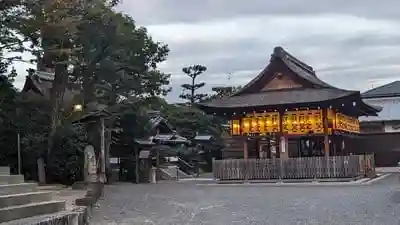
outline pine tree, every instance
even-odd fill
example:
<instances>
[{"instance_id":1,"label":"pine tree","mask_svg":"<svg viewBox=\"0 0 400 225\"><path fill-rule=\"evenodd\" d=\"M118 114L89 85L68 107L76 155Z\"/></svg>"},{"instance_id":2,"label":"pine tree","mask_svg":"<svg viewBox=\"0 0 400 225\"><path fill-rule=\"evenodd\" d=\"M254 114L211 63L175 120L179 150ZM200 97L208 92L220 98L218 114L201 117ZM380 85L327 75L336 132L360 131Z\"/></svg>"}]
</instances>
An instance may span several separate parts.
<instances>
[{"instance_id":1,"label":"pine tree","mask_svg":"<svg viewBox=\"0 0 400 225\"><path fill-rule=\"evenodd\" d=\"M184 67L182 70L185 74L191 78L191 84L182 84L181 86L184 90L185 91L189 91L189 93L184 93L179 96L181 98L189 101L192 106L195 102L197 102L203 100L207 95L208 94L200 93L196 93L197 90L205 86L204 82L199 83L195 83L198 76L204 73L207 69L205 66L199 65L193 65L188 67Z\"/></svg>"}]
</instances>

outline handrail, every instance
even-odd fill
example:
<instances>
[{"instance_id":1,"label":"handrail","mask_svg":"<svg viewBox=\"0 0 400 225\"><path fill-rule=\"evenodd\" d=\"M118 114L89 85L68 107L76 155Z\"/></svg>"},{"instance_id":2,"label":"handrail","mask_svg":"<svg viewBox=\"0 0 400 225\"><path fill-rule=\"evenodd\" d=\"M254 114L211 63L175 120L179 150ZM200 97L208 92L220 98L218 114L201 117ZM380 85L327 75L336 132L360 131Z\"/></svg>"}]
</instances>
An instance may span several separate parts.
<instances>
[{"instance_id":1,"label":"handrail","mask_svg":"<svg viewBox=\"0 0 400 225\"><path fill-rule=\"evenodd\" d=\"M193 169L194 169L194 166L190 164L181 158L179 156L178 159L180 161L187 166Z\"/></svg>"}]
</instances>

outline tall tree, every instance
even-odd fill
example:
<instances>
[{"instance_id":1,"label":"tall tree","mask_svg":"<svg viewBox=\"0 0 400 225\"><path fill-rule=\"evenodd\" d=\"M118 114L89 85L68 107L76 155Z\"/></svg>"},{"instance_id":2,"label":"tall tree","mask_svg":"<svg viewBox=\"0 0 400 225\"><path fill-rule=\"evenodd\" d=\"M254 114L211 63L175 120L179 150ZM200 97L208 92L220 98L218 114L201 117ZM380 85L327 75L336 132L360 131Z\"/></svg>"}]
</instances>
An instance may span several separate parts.
<instances>
[{"instance_id":1,"label":"tall tree","mask_svg":"<svg viewBox=\"0 0 400 225\"><path fill-rule=\"evenodd\" d=\"M12 31L7 38L2 38L4 33L0 32L0 47L6 47L5 43L11 43L9 38L14 33L24 41L32 44L23 50L29 51L37 57L38 69L56 73L51 90L51 102L52 107L48 156L53 145L53 139L60 121L63 95L68 85L80 86L85 106L89 103L100 103L112 106L120 102L120 100L132 98L141 100L166 94L171 89L167 87L170 75L161 72L156 65L166 59L169 51L168 46L153 40L148 34L146 29L137 26L131 17L117 12L113 7L119 2L114 0L68 0L64 1L44 0L17 0L19 6L9 6L21 10L19 16L7 7L8 18L16 19L7 25L7 31ZM86 128L87 133L100 131L96 128L90 129ZM4 27L0 23L0 30Z\"/></svg>"},{"instance_id":2,"label":"tall tree","mask_svg":"<svg viewBox=\"0 0 400 225\"><path fill-rule=\"evenodd\" d=\"M193 66L185 67L182 69L183 73L184 73L191 78L191 83L189 84L182 84L181 87L182 87L184 91L188 91L190 93L184 93L179 96L181 98L189 101L192 106L195 102L203 100L207 95L208 94L200 93L196 93L197 90L205 86L205 82L197 83L196 82L196 78L207 70L208 69L204 66L200 65L191 65Z\"/></svg>"},{"instance_id":3,"label":"tall tree","mask_svg":"<svg viewBox=\"0 0 400 225\"><path fill-rule=\"evenodd\" d=\"M19 24L18 22L20 17L23 15L24 11L21 7L23 2L20 0L15 0L13 1L2 1L0 4L0 52L4 54L4 53L8 51L17 52L21 52L23 49L23 39L14 32L16 28L18 28ZM0 55L0 60L6 59L4 55ZM14 58L16 57L11 57Z\"/></svg>"},{"instance_id":4,"label":"tall tree","mask_svg":"<svg viewBox=\"0 0 400 225\"><path fill-rule=\"evenodd\" d=\"M50 92L50 101L52 107L50 125L51 131L48 140L48 149L47 154L50 154L52 147L52 140L59 124L60 126L62 101L68 80L68 67L72 64L70 62L77 50L71 41L76 38L77 26L80 24L82 15L84 12L84 6L80 0L67 0L63 1L43 0L34 1L24 0L20 0L20 6L15 8L21 9L21 13L17 17L15 25L12 31L23 37L23 41L29 42L30 46L24 49L30 52L37 57L37 70L54 73L54 78Z\"/></svg>"}]
</instances>

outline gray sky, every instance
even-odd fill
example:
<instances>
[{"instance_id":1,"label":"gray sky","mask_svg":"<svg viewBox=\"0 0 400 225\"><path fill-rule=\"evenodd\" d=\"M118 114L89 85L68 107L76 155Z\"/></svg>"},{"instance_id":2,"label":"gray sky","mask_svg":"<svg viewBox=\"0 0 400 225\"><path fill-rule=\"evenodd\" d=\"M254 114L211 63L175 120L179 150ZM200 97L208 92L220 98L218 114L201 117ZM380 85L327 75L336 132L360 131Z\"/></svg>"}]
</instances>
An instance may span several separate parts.
<instances>
[{"instance_id":1,"label":"gray sky","mask_svg":"<svg viewBox=\"0 0 400 225\"><path fill-rule=\"evenodd\" d=\"M304 62L314 67L319 77L337 87L364 91L372 87L400 79L400 24L399 1L391 0L378 1L374 0L280 0L249 0L245 1L233 0L124 0L119 9L131 15L139 25L146 26L155 40L168 44L171 50L168 60L159 67L164 71L172 74L172 90L167 99L175 102L181 92L180 84L190 81L181 72L182 67L193 64L203 64L209 69L199 80L208 83L203 91L209 91L213 86L228 85L244 85L268 64L274 46L281 46ZM24 81L27 65L18 64L19 78L16 85L20 88ZM228 81L228 73L233 74Z\"/></svg>"}]
</instances>

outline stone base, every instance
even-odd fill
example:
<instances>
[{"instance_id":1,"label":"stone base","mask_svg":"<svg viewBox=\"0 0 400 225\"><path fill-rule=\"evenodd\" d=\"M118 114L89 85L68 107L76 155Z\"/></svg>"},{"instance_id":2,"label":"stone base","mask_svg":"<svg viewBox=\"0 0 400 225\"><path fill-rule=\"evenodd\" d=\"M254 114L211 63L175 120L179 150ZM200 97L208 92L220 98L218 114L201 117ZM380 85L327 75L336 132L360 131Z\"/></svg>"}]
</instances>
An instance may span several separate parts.
<instances>
[{"instance_id":1,"label":"stone base","mask_svg":"<svg viewBox=\"0 0 400 225\"><path fill-rule=\"evenodd\" d=\"M87 189L88 185L88 183L84 181L78 181L73 184L72 185L72 189L75 190L83 190Z\"/></svg>"},{"instance_id":2,"label":"stone base","mask_svg":"<svg viewBox=\"0 0 400 225\"><path fill-rule=\"evenodd\" d=\"M84 197L76 200L75 203L76 205L81 206L90 206L96 203L98 200L103 194L104 183L97 182L95 183L87 183L87 191Z\"/></svg>"}]
</instances>

